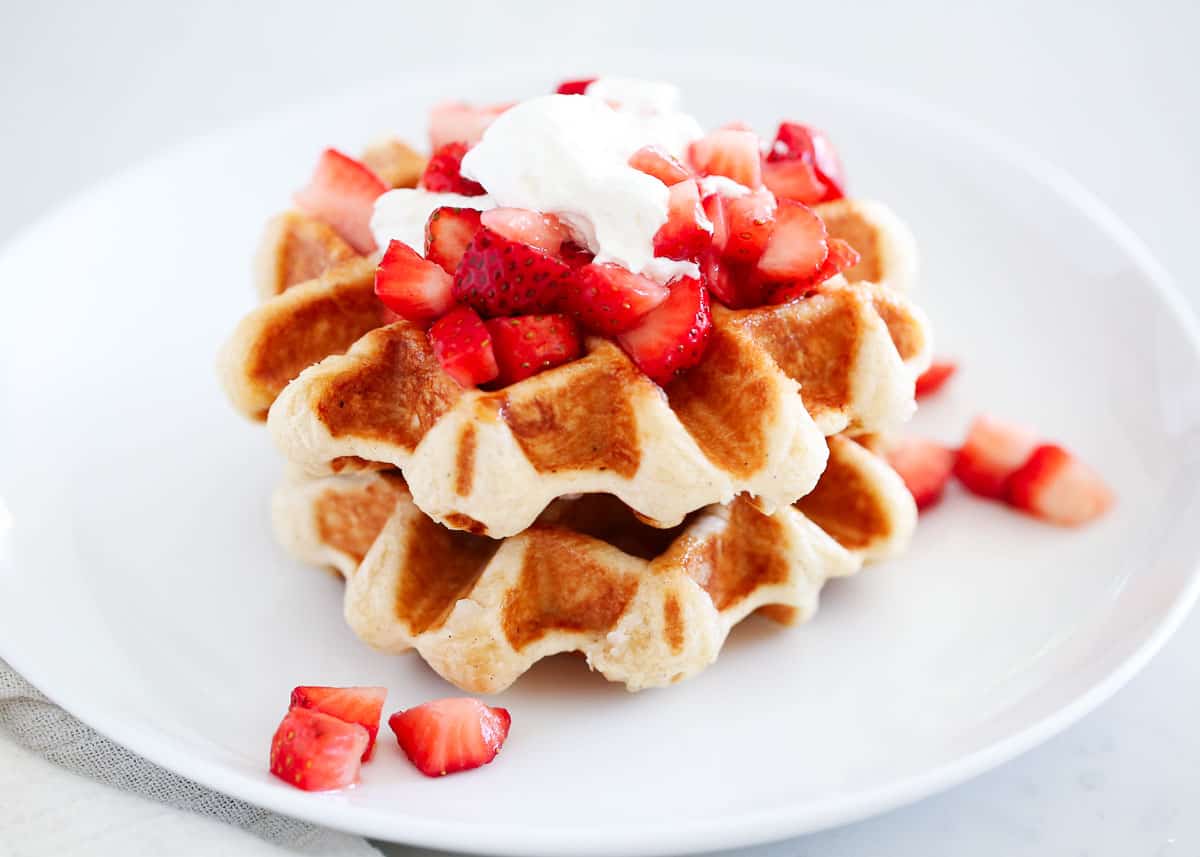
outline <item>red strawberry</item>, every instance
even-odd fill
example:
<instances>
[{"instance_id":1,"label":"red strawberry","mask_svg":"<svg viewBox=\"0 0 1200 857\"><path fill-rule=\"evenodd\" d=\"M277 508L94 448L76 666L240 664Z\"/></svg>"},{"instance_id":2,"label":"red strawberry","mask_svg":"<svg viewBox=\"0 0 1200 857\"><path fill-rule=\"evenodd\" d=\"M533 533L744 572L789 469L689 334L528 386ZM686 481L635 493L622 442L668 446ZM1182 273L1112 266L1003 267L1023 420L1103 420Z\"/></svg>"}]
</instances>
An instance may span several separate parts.
<instances>
[{"instance_id":1,"label":"red strawberry","mask_svg":"<svg viewBox=\"0 0 1200 857\"><path fill-rule=\"evenodd\" d=\"M776 200L769 190L762 189L753 193L726 200L724 205L728 226L728 237L725 247L724 258L738 262L754 264L762 255L775 223Z\"/></svg>"},{"instance_id":2,"label":"red strawberry","mask_svg":"<svg viewBox=\"0 0 1200 857\"><path fill-rule=\"evenodd\" d=\"M431 111L429 132L431 147L435 151L447 143L458 142L465 143L468 147L478 142L486 129L496 117L512 105L505 104L477 107L460 102L444 102L435 106Z\"/></svg>"},{"instance_id":3,"label":"red strawberry","mask_svg":"<svg viewBox=\"0 0 1200 857\"><path fill-rule=\"evenodd\" d=\"M728 241L728 230L727 201L718 194L709 194L702 199L702 206L706 217L713 226L713 230L711 242L711 248L718 256L723 253Z\"/></svg>"},{"instance_id":4,"label":"red strawberry","mask_svg":"<svg viewBox=\"0 0 1200 857\"><path fill-rule=\"evenodd\" d=\"M957 371L957 363L952 360L940 358L933 360L929 368L917 378L915 389L915 394L918 399L931 395L939 391L944 385ZM832 254L832 240L831 242L831 256Z\"/></svg>"},{"instance_id":5,"label":"red strawberry","mask_svg":"<svg viewBox=\"0 0 1200 857\"><path fill-rule=\"evenodd\" d=\"M1051 523L1068 526L1076 526L1097 518L1109 509L1114 501L1113 495L1100 476L1083 462L1061 447L1049 443L1037 447L1029 458L1010 478L1008 484L1008 502L1015 507Z\"/></svg>"},{"instance_id":6,"label":"red strawberry","mask_svg":"<svg viewBox=\"0 0 1200 857\"><path fill-rule=\"evenodd\" d=\"M357 781L362 761L368 749L370 736L364 727L355 723L349 723L327 714L303 708L293 708L284 717L273 737L269 765L271 773L293 786L308 791L322 791L343 788Z\"/></svg>"},{"instance_id":7,"label":"red strawberry","mask_svg":"<svg viewBox=\"0 0 1200 857\"><path fill-rule=\"evenodd\" d=\"M701 203L698 185L695 180L691 179L677 183L669 188L669 205L667 222L658 230L653 239L655 256L679 260L697 258L711 246L713 225L707 218Z\"/></svg>"},{"instance_id":8,"label":"red strawberry","mask_svg":"<svg viewBox=\"0 0 1200 857\"><path fill-rule=\"evenodd\" d=\"M385 305L399 315L415 323L424 324L448 311L455 303L452 289L453 279L441 266L420 256L409 246L397 240L392 240L375 273L375 293Z\"/></svg>"},{"instance_id":9,"label":"red strawberry","mask_svg":"<svg viewBox=\"0 0 1200 857\"><path fill-rule=\"evenodd\" d=\"M767 162L763 165L763 183L779 200L789 200L811 205L826 200L830 189L818 178L815 170L811 163L799 160Z\"/></svg>"},{"instance_id":10,"label":"red strawberry","mask_svg":"<svg viewBox=\"0 0 1200 857\"><path fill-rule=\"evenodd\" d=\"M462 386L470 388L494 380L499 372L490 336L479 316L469 307L459 306L437 320L430 329L429 334L434 353L443 369Z\"/></svg>"},{"instance_id":11,"label":"red strawberry","mask_svg":"<svg viewBox=\"0 0 1200 857\"><path fill-rule=\"evenodd\" d=\"M909 438L897 442L887 453L888 462L904 481L915 501L918 509L928 508L940 500L953 470L955 459L955 451L928 440L919 438Z\"/></svg>"},{"instance_id":12,"label":"red strawberry","mask_svg":"<svg viewBox=\"0 0 1200 857\"><path fill-rule=\"evenodd\" d=\"M638 326L620 335L617 340L621 346L645 374L661 386L665 386L676 374L697 364L702 358L711 333L712 323L707 291L696 279L685 278L673 282L667 299L647 315Z\"/></svg>"},{"instance_id":13,"label":"red strawberry","mask_svg":"<svg viewBox=\"0 0 1200 857\"><path fill-rule=\"evenodd\" d=\"M585 94L587 87L597 78L585 78L581 79L567 80L559 84L556 90L556 94L573 95L580 95Z\"/></svg>"},{"instance_id":14,"label":"red strawberry","mask_svg":"<svg viewBox=\"0 0 1200 857\"><path fill-rule=\"evenodd\" d=\"M433 152L420 179L420 185L423 189L433 192L453 193L468 196L477 196L486 194L485 189L478 183L463 177L461 171L461 162L469 147L465 142L453 141L442 145Z\"/></svg>"},{"instance_id":15,"label":"red strawberry","mask_svg":"<svg viewBox=\"0 0 1200 857\"><path fill-rule=\"evenodd\" d=\"M860 256L846 241L831 237L828 241L828 255L816 273L811 278L780 284L770 289L767 297L769 303L780 304L804 297L811 293L824 281L858 264Z\"/></svg>"},{"instance_id":16,"label":"red strawberry","mask_svg":"<svg viewBox=\"0 0 1200 857\"><path fill-rule=\"evenodd\" d=\"M360 254L369 254L377 248L370 228L370 223L375 199L388 189L385 183L372 171L360 162L330 147L322 153L309 184L294 195L295 204L302 210L330 226Z\"/></svg>"},{"instance_id":17,"label":"red strawberry","mask_svg":"<svg viewBox=\"0 0 1200 857\"><path fill-rule=\"evenodd\" d=\"M1028 460L1038 444L1037 436L1028 429L1003 422L988 416L979 416L970 426L967 437L957 456L953 473L967 489L980 496L1001 500L1007 495L1009 478Z\"/></svg>"},{"instance_id":18,"label":"red strawberry","mask_svg":"<svg viewBox=\"0 0 1200 857\"><path fill-rule=\"evenodd\" d=\"M775 223L763 252L757 263L757 271L770 280L805 280L811 278L817 273L828 254L827 231L822 220L808 208L798 203L784 202L779 205L776 212Z\"/></svg>"},{"instance_id":19,"label":"red strawberry","mask_svg":"<svg viewBox=\"0 0 1200 857\"><path fill-rule=\"evenodd\" d=\"M512 718L506 709L486 706L479 700L468 698L450 698L430 702L393 714L388 720L401 748L415 767L427 776L434 777L476 768L491 762L499 752L507 737Z\"/></svg>"},{"instance_id":20,"label":"red strawberry","mask_svg":"<svg viewBox=\"0 0 1200 857\"><path fill-rule=\"evenodd\" d=\"M561 261L534 247L509 240L485 227L480 229L464 253L454 278L454 294L456 299L473 307L487 317L505 316L524 313L544 313L557 308L573 269Z\"/></svg>"},{"instance_id":21,"label":"red strawberry","mask_svg":"<svg viewBox=\"0 0 1200 857\"><path fill-rule=\"evenodd\" d=\"M658 146L648 146L638 150L632 155L629 161L629 165L640 171L657 178L669 187L690 178L691 174L681 162Z\"/></svg>"},{"instance_id":22,"label":"red strawberry","mask_svg":"<svg viewBox=\"0 0 1200 857\"><path fill-rule=\"evenodd\" d=\"M387 691L384 687L341 687L301 686L292 690L290 707L314 710L337 718L347 723L356 723L366 729L369 737L368 744L362 756L363 763L369 761L374 747Z\"/></svg>"},{"instance_id":23,"label":"red strawberry","mask_svg":"<svg viewBox=\"0 0 1200 857\"><path fill-rule=\"evenodd\" d=\"M564 263L573 268L577 268L591 263L596 255L586 248L574 243L573 241L566 241L561 247L558 254Z\"/></svg>"},{"instance_id":24,"label":"red strawberry","mask_svg":"<svg viewBox=\"0 0 1200 857\"><path fill-rule=\"evenodd\" d=\"M440 265L449 275L453 276L467 247L480 227L481 216L479 211L467 208L441 207L434 210L426 224L425 237L425 258Z\"/></svg>"},{"instance_id":25,"label":"red strawberry","mask_svg":"<svg viewBox=\"0 0 1200 857\"><path fill-rule=\"evenodd\" d=\"M753 189L761 185L761 160L758 137L753 132L726 128L713 131L706 136L691 143L688 152L688 159L697 172L704 175L722 175Z\"/></svg>"},{"instance_id":26,"label":"red strawberry","mask_svg":"<svg viewBox=\"0 0 1200 857\"><path fill-rule=\"evenodd\" d=\"M784 122L780 126L767 158L768 164L780 164L788 162L806 163L810 170L776 168L775 181L783 185L783 189L802 195L793 196L775 191L781 195L809 204L841 198L844 194L844 172L837 153L826 135L818 129L798 123Z\"/></svg>"},{"instance_id":27,"label":"red strawberry","mask_svg":"<svg viewBox=\"0 0 1200 857\"><path fill-rule=\"evenodd\" d=\"M494 354L499 368L498 384L505 387L543 371L573 360L582 353L581 340L576 322L568 316L560 314L547 314L489 319L484 323L492 338Z\"/></svg>"},{"instance_id":28,"label":"red strawberry","mask_svg":"<svg viewBox=\"0 0 1200 857\"><path fill-rule=\"evenodd\" d=\"M509 240L529 245L552 255L558 255L564 242L570 240L571 235L566 226L555 216L526 209L514 208L496 208L483 213L481 223L490 230Z\"/></svg>"},{"instance_id":29,"label":"red strawberry","mask_svg":"<svg viewBox=\"0 0 1200 857\"><path fill-rule=\"evenodd\" d=\"M616 264L589 264L576 269L574 278L568 283L564 303L565 307L587 330L604 335L613 335L632 329L648 313L668 298L668 288Z\"/></svg>"}]
</instances>

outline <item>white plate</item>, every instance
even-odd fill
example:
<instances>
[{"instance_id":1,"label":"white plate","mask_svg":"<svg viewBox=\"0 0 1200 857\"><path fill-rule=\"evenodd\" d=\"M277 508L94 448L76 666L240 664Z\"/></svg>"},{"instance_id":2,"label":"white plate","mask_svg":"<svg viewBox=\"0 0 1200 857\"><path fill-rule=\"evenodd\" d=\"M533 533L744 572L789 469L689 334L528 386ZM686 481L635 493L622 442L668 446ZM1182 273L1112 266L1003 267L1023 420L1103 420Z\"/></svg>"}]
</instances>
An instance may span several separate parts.
<instances>
[{"instance_id":1,"label":"white plate","mask_svg":"<svg viewBox=\"0 0 1200 857\"><path fill-rule=\"evenodd\" d=\"M669 854L765 841L863 817L955 784L1026 749L1083 715L1130 677L1176 627L1198 591L1200 478L1197 332L1159 268L1119 221L1062 174L906 100L821 81L807 89L785 82L796 75L766 68L739 80L682 80L690 104L707 124L741 117L766 130L785 115L827 126L848 164L855 192L887 200L914 226L925 255L921 300L938 324L940 350L963 357L963 376L920 416L917 430L957 439L969 416L984 409L1036 425L1101 467L1121 498L1113 515L1081 533L1051 528L955 492L923 522L908 557L830 586L815 622L790 631L753 619L735 631L720 661L700 677L672 689L629 696L567 657L542 664L498 700L514 713L513 733L498 763L468 775L426 781L405 762L387 736L358 789L318 796L288 788L266 774L267 743L295 683L384 684L392 709L451 692L414 657L385 657L361 646L340 619L340 585L329 575L288 560L270 540L266 498L282 469L263 429L234 416L214 382L213 354L252 300L247 264L264 218L284 205L324 143L354 149L382 130L420 138L427 105L447 94L498 100L547 90L552 81L526 73L439 73L437 86L418 80L302 109L196 142L89 191L21 236L0 259L0 653L56 700L97 729L160 764L219 790L300 818L391 840L490 853Z\"/></svg>"}]
</instances>

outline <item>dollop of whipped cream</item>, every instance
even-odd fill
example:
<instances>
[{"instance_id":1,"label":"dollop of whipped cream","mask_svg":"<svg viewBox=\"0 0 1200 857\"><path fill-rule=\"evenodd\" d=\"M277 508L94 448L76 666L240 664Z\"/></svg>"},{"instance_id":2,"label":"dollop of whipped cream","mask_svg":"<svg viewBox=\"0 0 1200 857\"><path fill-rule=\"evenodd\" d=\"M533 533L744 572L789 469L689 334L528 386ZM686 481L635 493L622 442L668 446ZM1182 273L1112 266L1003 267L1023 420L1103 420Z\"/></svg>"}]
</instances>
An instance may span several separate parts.
<instances>
[{"instance_id":1,"label":"dollop of whipped cream","mask_svg":"<svg viewBox=\"0 0 1200 857\"><path fill-rule=\"evenodd\" d=\"M391 190L383 194L376 200L370 224L371 230L379 247L385 249L391 239L399 240L423 255L425 248L425 226L433 211L443 206L474 209L482 211L495 207L494 201L488 196L468 196L450 193L437 193L418 189L403 188Z\"/></svg>"}]
</instances>

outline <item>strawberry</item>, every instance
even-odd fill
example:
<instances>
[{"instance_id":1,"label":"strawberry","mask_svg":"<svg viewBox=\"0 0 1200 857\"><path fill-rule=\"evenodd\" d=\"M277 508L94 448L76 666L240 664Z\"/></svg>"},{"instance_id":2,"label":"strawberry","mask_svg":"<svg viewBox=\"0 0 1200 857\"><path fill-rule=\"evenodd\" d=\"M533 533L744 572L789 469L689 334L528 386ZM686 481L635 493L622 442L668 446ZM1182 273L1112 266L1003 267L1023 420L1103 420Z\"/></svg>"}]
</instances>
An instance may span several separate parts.
<instances>
[{"instance_id":1,"label":"strawberry","mask_svg":"<svg viewBox=\"0 0 1200 857\"><path fill-rule=\"evenodd\" d=\"M425 258L438 264L451 276L455 273L467 246L481 226L481 216L479 211L467 208L441 207L434 210L426 224L425 235Z\"/></svg>"},{"instance_id":2,"label":"strawberry","mask_svg":"<svg viewBox=\"0 0 1200 857\"><path fill-rule=\"evenodd\" d=\"M466 143L456 141L443 144L432 153L420 180L420 187L431 192L453 193L468 196L477 196L486 194L485 189L478 183L463 177L461 171L461 162L469 147Z\"/></svg>"},{"instance_id":3,"label":"strawberry","mask_svg":"<svg viewBox=\"0 0 1200 857\"><path fill-rule=\"evenodd\" d=\"M656 233L653 240L655 256L673 259L696 259L711 245L713 226L706 216L700 200L699 188L695 180L691 179L677 183L669 188L668 220Z\"/></svg>"},{"instance_id":4,"label":"strawberry","mask_svg":"<svg viewBox=\"0 0 1200 857\"><path fill-rule=\"evenodd\" d=\"M936 358L931 364L927 370L918 377L915 388L915 394L918 399L931 395L939 391L943 386L957 371L957 365L955 361L943 358ZM831 241L831 256L832 254L832 239Z\"/></svg>"},{"instance_id":5,"label":"strawberry","mask_svg":"<svg viewBox=\"0 0 1200 857\"><path fill-rule=\"evenodd\" d=\"M967 437L956 458L954 474L967 489L980 496L1002 500L1007 495L1009 478L1028 460L1038 444L1037 436L1026 428L1006 423L988 416L979 416L970 426Z\"/></svg>"},{"instance_id":6,"label":"strawberry","mask_svg":"<svg viewBox=\"0 0 1200 857\"><path fill-rule=\"evenodd\" d=\"M364 726L346 722L330 715L304 708L292 708L284 717L272 739L269 768L271 773L293 786L308 791L322 791L343 788L357 781L362 761L368 751L370 736Z\"/></svg>"},{"instance_id":7,"label":"strawberry","mask_svg":"<svg viewBox=\"0 0 1200 857\"><path fill-rule=\"evenodd\" d=\"M665 386L675 374L696 365L702 358L711 333L712 323L707 291L696 279L684 278L672 282L669 296L657 307L646 315L639 325L619 336L619 344L644 373L661 386Z\"/></svg>"},{"instance_id":8,"label":"strawberry","mask_svg":"<svg viewBox=\"0 0 1200 857\"><path fill-rule=\"evenodd\" d=\"M479 316L469 307L459 306L437 320L430 329L429 334L434 353L443 369L462 386L470 388L494 380L499 372L490 336Z\"/></svg>"},{"instance_id":9,"label":"strawberry","mask_svg":"<svg viewBox=\"0 0 1200 857\"><path fill-rule=\"evenodd\" d=\"M940 500L951 475L955 461L955 452L937 443L922 438L909 438L898 441L887 453L887 461L901 477L915 500L918 509L928 508Z\"/></svg>"},{"instance_id":10,"label":"strawberry","mask_svg":"<svg viewBox=\"0 0 1200 857\"><path fill-rule=\"evenodd\" d=\"M529 245L552 255L558 255L563 243L571 239L570 230L555 216L526 209L514 208L496 208L483 213L481 220L482 224L492 231L511 241Z\"/></svg>"},{"instance_id":11,"label":"strawberry","mask_svg":"<svg viewBox=\"0 0 1200 857\"><path fill-rule=\"evenodd\" d=\"M799 203L783 202L776 209L775 223L757 265L757 271L769 280L806 280L816 275L828 254L827 232L824 223L814 212Z\"/></svg>"},{"instance_id":12,"label":"strawberry","mask_svg":"<svg viewBox=\"0 0 1200 857\"><path fill-rule=\"evenodd\" d=\"M487 317L555 311L573 271L563 262L532 246L509 240L485 227L480 229L466 249L455 275L453 288L456 299L473 307Z\"/></svg>"},{"instance_id":13,"label":"strawberry","mask_svg":"<svg viewBox=\"0 0 1200 857\"><path fill-rule=\"evenodd\" d=\"M548 314L489 319L484 323L492 339L494 352L499 371L497 382L500 386L506 386L572 360L582 353L581 340L576 322L568 316L560 314Z\"/></svg>"},{"instance_id":14,"label":"strawberry","mask_svg":"<svg viewBox=\"0 0 1200 857\"><path fill-rule=\"evenodd\" d=\"M431 111L429 132L431 147L435 151L445 144L455 142L465 143L468 147L478 142L491 122L511 105L506 104L477 107L460 102L444 102L435 106Z\"/></svg>"},{"instance_id":15,"label":"strawberry","mask_svg":"<svg viewBox=\"0 0 1200 857\"><path fill-rule=\"evenodd\" d=\"M638 150L630 157L629 164L635 169L657 178L669 187L687 179L691 177L691 173L681 162L661 148L653 145Z\"/></svg>"},{"instance_id":16,"label":"strawberry","mask_svg":"<svg viewBox=\"0 0 1200 857\"><path fill-rule=\"evenodd\" d=\"M512 718L506 709L486 706L481 701L470 698L449 698L430 702L390 715L388 722L401 748L415 767L427 776L434 777L476 768L491 762L499 752L507 737Z\"/></svg>"},{"instance_id":17,"label":"strawberry","mask_svg":"<svg viewBox=\"0 0 1200 857\"><path fill-rule=\"evenodd\" d=\"M559 84L556 90L556 94L573 95L580 95L585 94L587 87L597 79L595 78L584 78L582 79L566 80Z\"/></svg>"},{"instance_id":18,"label":"strawberry","mask_svg":"<svg viewBox=\"0 0 1200 857\"><path fill-rule=\"evenodd\" d=\"M423 258L407 245L392 239L375 273L375 293L386 306L400 316L418 324L424 324L446 313L455 303L452 277L438 264Z\"/></svg>"},{"instance_id":19,"label":"strawberry","mask_svg":"<svg viewBox=\"0 0 1200 857\"><path fill-rule=\"evenodd\" d=\"M846 241L832 237L828 241L828 254L816 273L810 278L779 284L769 289L767 296L768 303L781 304L804 297L812 293L820 284L835 275L841 273L857 264L861 260L859 255Z\"/></svg>"},{"instance_id":20,"label":"strawberry","mask_svg":"<svg viewBox=\"0 0 1200 857\"><path fill-rule=\"evenodd\" d=\"M1106 512L1114 502L1113 495L1100 476L1083 462L1061 447L1053 444L1044 444L1037 447L1025 463L1009 478L1007 500L1013 506L1051 523L1067 526L1076 526L1092 520Z\"/></svg>"},{"instance_id":21,"label":"strawberry","mask_svg":"<svg viewBox=\"0 0 1200 857\"><path fill-rule=\"evenodd\" d=\"M817 177L816 171L810 162L799 160L777 161L773 162L768 160L762 167L764 185L780 200L789 200L811 205L826 200L829 196L829 187Z\"/></svg>"},{"instance_id":22,"label":"strawberry","mask_svg":"<svg viewBox=\"0 0 1200 857\"><path fill-rule=\"evenodd\" d=\"M561 247L558 254L562 261L570 267L575 268L581 267L590 264L594 259L596 255L586 248L579 245L571 241L566 241Z\"/></svg>"},{"instance_id":23,"label":"strawberry","mask_svg":"<svg viewBox=\"0 0 1200 857\"><path fill-rule=\"evenodd\" d=\"M713 226L713 230L710 247L718 256L723 253L728 241L728 230L727 201L717 193L704 196L702 200L702 206L706 217Z\"/></svg>"},{"instance_id":24,"label":"strawberry","mask_svg":"<svg viewBox=\"0 0 1200 857\"><path fill-rule=\"evenodd\" d=\"M789 189L806 195L794 197L797 201L809 204L841 198L844 194L844 172L837 153L826 135L818 129L798 123L782 122L767 157L768 164L799 162L806 164L811 170L779 171L776 176L777 182L786 177L791 180Z\"/></svg>"},{"instance_id":25,"label":"strawberry","mask_svg":"<svg viewBox=\"0 0 1200 857\"><path fill-rule=\"evenodd\" d=\"M702 175L722 175L753 189L761 185L761 168L758 136L750 131L726 128L716 130L689 145L688 158L695 170Z\"/></svg>"},{"instance_id":26,"label":"strawberry","mask_svg":"<svg viewBox=\"0 0 1200 857\"><path fill-rule=\"evenodd\" d=\"M740 197L726 199L724 205L728 226L728 236L723 255L728 260L753 264L762 256L775 223L776 202L772 193L764 188Z\"/></svg>"},{"instance_id":27,"label":"strawberry","mask_svg":"<svg viewBox=\"0 0 1200 857\"><path fill-rule=\"evenodd\" d=\"M362 755L362 762L369 761L374 747L387 690L382 687L346 687L299 686L292 690L290 708L311 709L337 718L347 723L356 723L366 729L369 737L368 745Z\"/></svg>"},{"instance_id":28,"label":"strawberry","mask_svg":"<svg viewBox=\"0 0 1200 857\"><path fill-rule=\"evenodd\" d=\"M587 330L604 335L614 335L631 329L648 313L666 300L669 293L668 288L616 264L596 264L592 263L576 269L575 275L568 284L563 303L565 307Z\"/></svg>"},{"instance_id":29,"label":"strawberry","mask_svg":"<svg viewBox=\"0 0 1200 857\"><path fill-rule=\"evenodd\" d=\"M309 184L294 195L295 204L302 210L329 225L360 254L369 254L377 248L370 228L370 221L375 200L388 189L385 183L373 172L360 162L330 147L322 153Z\"/></svg>"}]
</instances>

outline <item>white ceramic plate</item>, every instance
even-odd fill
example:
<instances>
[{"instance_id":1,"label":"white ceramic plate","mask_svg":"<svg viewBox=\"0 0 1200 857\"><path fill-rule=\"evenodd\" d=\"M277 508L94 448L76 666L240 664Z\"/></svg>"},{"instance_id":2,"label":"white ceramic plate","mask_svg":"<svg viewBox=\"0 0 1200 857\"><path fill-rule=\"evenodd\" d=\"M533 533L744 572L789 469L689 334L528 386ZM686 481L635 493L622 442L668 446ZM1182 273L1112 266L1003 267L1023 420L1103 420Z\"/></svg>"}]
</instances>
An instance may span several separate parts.
<instances>
[{"instance_id":1,"label":"white ceramic plate","mask_svg":"<svg viewBox=\"0 0 1200 857\"><path fill-rule=\"evenodd\" d=\"M708 125L740 117L767 131L782 116L827 126L849 167L855 193L888 200L914 227L924 251L923 302L938 325L939 350L960 356L965 368L948 393L924 410L914 430L957 439L970 415L984 409L1036 425L1099 466L1121 498L1113 515L1081 533L1057 530L955 492L923 522L909 556L828 588L816 620L790 631L753 619L735 631L718 664L697 678L669 690L630 695L565 657L541 664L498 700L514 713L512 735L499 762L469 775L427 781L408 765L388 738L357 790L318 796L287 788L265 772L269 738L295 684L383 684L392 709L452 692L414 657L385 657L361 646L341 620L340 583L286 558L270 540L266 499L282 468L263 429L234 416L213 380L214 353L252 299L247 263L265 217L284 206L325 143L355 149L382 130L420 139L426 108L441 95L498 100L546 91L553 81L526 73L439 73L437 86L416 80L291 112L196 142L89 191L19 237L0 259L0 653L57 701L102 732L167 768L246 800L312 821L392 840L492 854L657 854L749 844L861 818L955 784L1034 745L1084 714L1133 675L1178 624L1197 592L1200 478L1197 332L1157 265L1117 219L1062 174L908 101L822 81L801 89L778 68L724 81L682 80L689 103Z\"/></svg>"}]
</instances>

